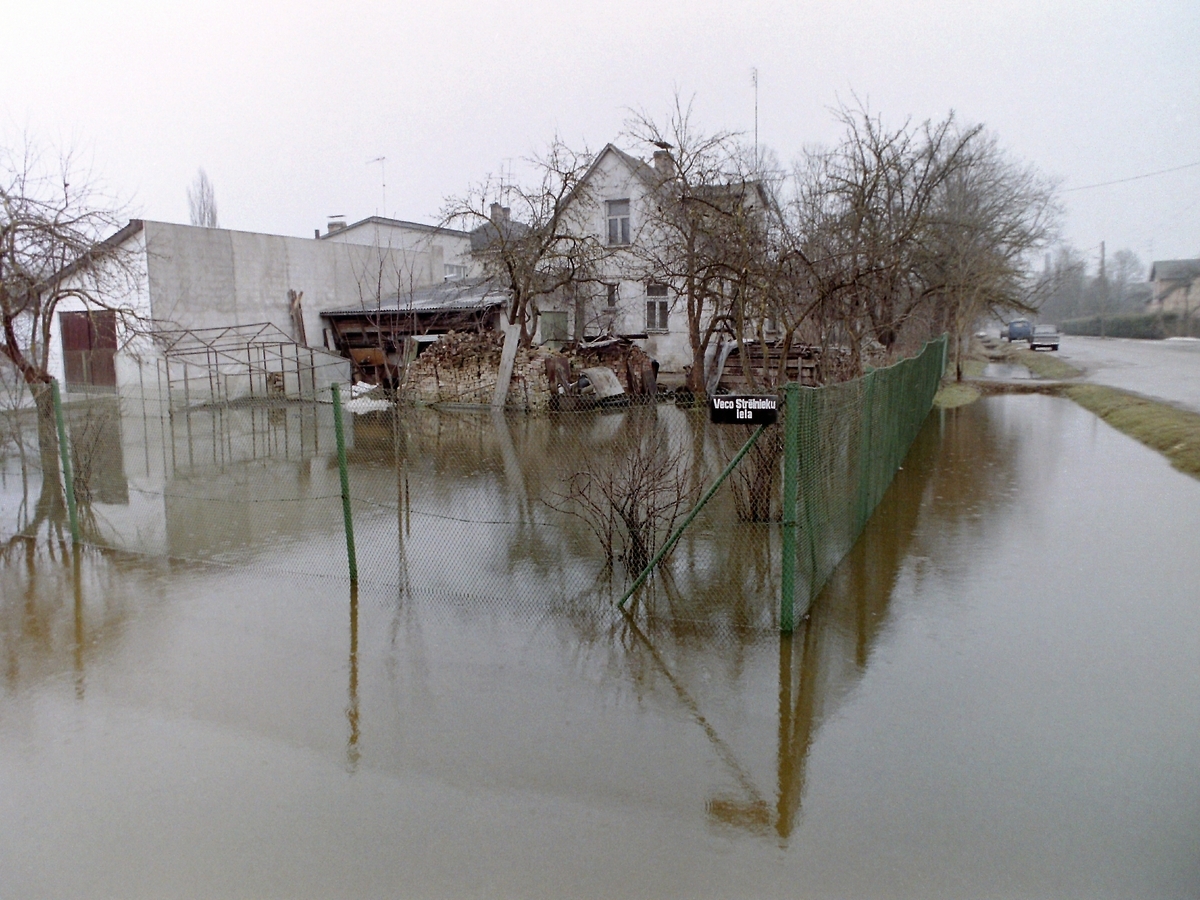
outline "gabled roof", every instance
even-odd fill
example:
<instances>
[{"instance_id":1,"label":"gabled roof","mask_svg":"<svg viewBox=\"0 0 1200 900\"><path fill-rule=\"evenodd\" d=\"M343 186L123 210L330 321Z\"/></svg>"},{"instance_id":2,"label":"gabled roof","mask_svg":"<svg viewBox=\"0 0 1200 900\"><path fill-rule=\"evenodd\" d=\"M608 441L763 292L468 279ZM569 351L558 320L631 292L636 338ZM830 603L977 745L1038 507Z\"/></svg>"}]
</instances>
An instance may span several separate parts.
<instances>
[{"instance_id":1,"label":"gabled roof","mask_svg":"<svg viewBox=\"0 0 1200 900\"><path fill-rule=\"evenodd\" d=\"M322 317L343 317L367 315L381 312L412 313L471 310L486 310L503 304L508 298L507 292L497 289L486 279L450 281L402 292L385 299L377 305L364 304L320 311Z\"/></svg>"},{"instance_id":2,"label":"gabled roof","mask_svg":"<svg viewBox=\"0 0 1200 900\"><path fill-rule=\"evenodd\" d=\"M95 244L89 251L54 274L54 279L60 282L70 277L77 271L115 249L144 228L144 219L130 219L128 223L110 236Z\"/></svg>"},{"instance_id":3,"label":"gabled roof","mask_svg":"<svg viewBox=\"0 0 1200 900\"><path fill-rule=\"evenodd\" d=\"M1186 282L1200 276L1200 259L1183 259L1179 260L1162 260L1153 262L1151 267L1149 281L1175 281Z\"/></svg>"}]
</instances>

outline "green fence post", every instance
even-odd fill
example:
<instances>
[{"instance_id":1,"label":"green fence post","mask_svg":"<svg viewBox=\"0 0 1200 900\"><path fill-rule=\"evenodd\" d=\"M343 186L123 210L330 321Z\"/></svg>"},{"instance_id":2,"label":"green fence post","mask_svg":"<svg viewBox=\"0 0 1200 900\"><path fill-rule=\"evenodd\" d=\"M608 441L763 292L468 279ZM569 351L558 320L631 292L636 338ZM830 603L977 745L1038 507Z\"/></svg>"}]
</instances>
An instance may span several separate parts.
<instances>
[{"instance_id":1,"label":"green fence post","mask_svg":"<svg viewBox=\"0 0 1200 900\"><path fill-rule=\"evenodd\" d=\"M62 408L59 384L56 379L51 379L52 399L55 415L65 493L67 504L69 523L73 544L79 545L80 541L73 473Z\"/></svg>"},{"instance_id":2,"label":"green fence post","mask_svg":"<svg viewBox=\"0 0 1200 900\"><path fill-rule=\"evenodd\" d=\"M794 607L796 552L796 521L800 423L799 418L800 393L798 383L792 382L785 386L785 444L784 451L782 516L783 520L780 612L780 633L789 634L794 630Z\"/></svg>"},{"instance_id":3,"label":"green fence post","mask_svg":"<svg viewBox=\"0 0 1200 900\"><path fill-rule=\"evenodd\" d=\"M334 420L345 531L349 574L352 584L357 582L357 569L347 465L340 388L337 383L332 383L331 388L334 412Z\"/></svg>"}]
</instances>

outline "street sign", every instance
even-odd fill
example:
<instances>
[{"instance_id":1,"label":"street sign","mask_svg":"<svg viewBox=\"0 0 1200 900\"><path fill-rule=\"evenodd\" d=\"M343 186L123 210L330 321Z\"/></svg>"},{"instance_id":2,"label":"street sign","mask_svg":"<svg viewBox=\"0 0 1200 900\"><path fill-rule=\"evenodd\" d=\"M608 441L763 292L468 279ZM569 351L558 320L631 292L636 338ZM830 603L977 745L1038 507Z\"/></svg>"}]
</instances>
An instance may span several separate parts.
<instances>
[{"instance_id":1,"label":"street sign","mask_svg":"<svg viewBox=\"0 0 1200 900\"><path fill-rule=\"evenodd\" d=\"M777 423L780 398L776 395L734 395L714 395L709 398L710 421L715 424L732 424L755 425L773 424Z\"/></svg>"}]
</instances>

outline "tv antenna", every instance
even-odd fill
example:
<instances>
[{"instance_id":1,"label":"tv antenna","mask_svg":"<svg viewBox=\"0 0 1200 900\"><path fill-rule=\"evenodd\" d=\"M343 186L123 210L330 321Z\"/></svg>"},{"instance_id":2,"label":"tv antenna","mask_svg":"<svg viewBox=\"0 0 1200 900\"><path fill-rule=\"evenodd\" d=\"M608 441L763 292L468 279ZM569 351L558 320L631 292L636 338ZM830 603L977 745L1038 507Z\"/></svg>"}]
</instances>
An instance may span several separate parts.
<instances>
[{"instance_id":1,"label":"tv antenna","mask_svg":"<svg viewBox=\"0 0 1200 900\"><path fill-rule=\"evenodd\" d=\"M758 175L759 165L759 148L758 125L758 71L757 67L752 67L751 72L751 77L754 95L754 166L755 174Z\"/></svg>"},{"instance_id":2,"label":"tv antenna","mask_svg":"<svg viewBox=\"0 0 1200 900\"><path fill-rule=\"evenodd\" d=\"M386 190L386 177L385 168L386 156L379 156L366 162L368 165L379 164L381 168L381 184L382 204L381 215L387 217Z\"/></svg>"}]
</instances>

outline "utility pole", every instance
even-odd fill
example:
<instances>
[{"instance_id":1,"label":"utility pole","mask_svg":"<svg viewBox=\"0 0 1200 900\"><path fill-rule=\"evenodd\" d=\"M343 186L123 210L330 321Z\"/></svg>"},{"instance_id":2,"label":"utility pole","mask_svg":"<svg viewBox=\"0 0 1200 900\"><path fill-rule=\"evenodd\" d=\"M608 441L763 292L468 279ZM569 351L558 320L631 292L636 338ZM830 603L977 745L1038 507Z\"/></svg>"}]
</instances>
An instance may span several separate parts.
<instances>
[{"instance_id":1,"label":"utility pole","mask_svg":"<svg viewBox=\"0 0 1200 900\"><path fill-rule=\"evenodd\" d=\"M1108 286L1106 276L1106 252L1105 242L1101 240L1100 247L1100 253L1098 279L1101 294L1099 298L1100 306L1100 324L1101 338L1105 337L1105 315L1108 311L1109 299Z\"/></svg>"}]
</instances>

